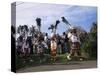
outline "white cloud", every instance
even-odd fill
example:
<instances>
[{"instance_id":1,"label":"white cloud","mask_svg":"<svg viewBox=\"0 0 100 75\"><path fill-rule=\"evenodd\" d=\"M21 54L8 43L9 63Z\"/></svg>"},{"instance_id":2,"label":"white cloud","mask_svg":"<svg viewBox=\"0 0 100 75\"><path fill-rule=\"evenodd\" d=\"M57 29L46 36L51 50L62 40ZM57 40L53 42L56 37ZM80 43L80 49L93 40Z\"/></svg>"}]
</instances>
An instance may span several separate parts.
<instances>
[{"instance_id":1,"label":"white cloud","mask_svg":"<svg viewBox=\"0 0 100 75\"><path fill-rule=\"evenodd\" d=\"M55 21L59 19L61 20L61 17L64 16L68 19L69 22L71 22L71 24L75 24L76 25L80 23L81 22L85 22L90 19L94 17L92 16L96 16L96 8L91 7L79 6L66 5L50 4L33 3L24 3L20 4L22 3L16 3L20 5L16 6L16 21L17 25L24 24L32 25L36 25L36 23L35 19L38 17L40 17L42 19L42 23L43 27L42 25L43 31L45 27L43 26L49 27L51 23L52 24L55 24ZM66 25L62 26L62 29L66 27L64 26ZM63 30L60 29L60 31L58 30L59 32ZM60 24L58 25L60 25L64 24L62 23ZM45 30L48 31L48 29ZM66 30L65 28L64 30Z\"/></svg>"},{"instance_id":2,"label":"white cloud","mask_svg":"<svg viewBox=\"0 0 100 75\"><path fill-rule=\"evenodd\" d=\"M53 22L55 21L53 20L60 19L56 17L58 17L68 8L72 7L70 6L66 7L65 5L61 5L60 7L60 5L50 4L39 4L35 3L37 4L33 3L35 4L31 3L24 3L21 5L17 6L16 15L17 20L17 24L21 24L30 22L31 20L31 24L33 19L34 21L36 17L40 17L44 20L46 21L44 22L50 22L50 21ZM47 21L48 19L49 21Z\"/></svg>"}]
</instances>

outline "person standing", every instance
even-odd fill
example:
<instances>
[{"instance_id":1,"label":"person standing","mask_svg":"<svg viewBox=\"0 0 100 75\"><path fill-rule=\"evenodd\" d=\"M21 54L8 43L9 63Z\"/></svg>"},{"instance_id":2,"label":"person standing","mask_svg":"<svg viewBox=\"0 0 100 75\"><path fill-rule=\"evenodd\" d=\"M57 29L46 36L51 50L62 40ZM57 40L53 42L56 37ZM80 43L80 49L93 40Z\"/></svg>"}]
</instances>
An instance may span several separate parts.
<instances>
[{"instance_id":1,"label":"person standing","mask_svg":"<svg viewBox=\"0 0 100 75\"><path fill-rule=\"evenodd\" d=\"M51 61L52 59L54 63L56 59L55 60L57 49L56 37L54 35L51 39Z\"/></svg>"},{"instance_id":2,"label":"person standing","mask_svg":"<svg viewBox=\"0 0 100 75\"><path fill-rule=\"evenodd\" d=\"M62 39L62 51L63 53L67 53L68 51L68 38L66 34L64 33L66 32L63 32Z\"/></svg>"},{"instance_id":3,"label":"person standing","mask_svg":"<svg viewBox=\"0 0 100 75\"><path fill-rule=\"evenodd\" d=\"M57 36L57 53L60 54L62 53L61 41L61 37L58 33Z\"/></svg>"},{"instance_id":4,"label":"person standing","mask_svg":"<svg viewBox=\"0 0 100 75\"><path fill-rule=\"evenodd\" d=\"M27 57L30 55L30 51L29 44L27 40L25 40L23 44L23 48L22 46L23 50L24 56Z\"/></svg>"}]
</instances>

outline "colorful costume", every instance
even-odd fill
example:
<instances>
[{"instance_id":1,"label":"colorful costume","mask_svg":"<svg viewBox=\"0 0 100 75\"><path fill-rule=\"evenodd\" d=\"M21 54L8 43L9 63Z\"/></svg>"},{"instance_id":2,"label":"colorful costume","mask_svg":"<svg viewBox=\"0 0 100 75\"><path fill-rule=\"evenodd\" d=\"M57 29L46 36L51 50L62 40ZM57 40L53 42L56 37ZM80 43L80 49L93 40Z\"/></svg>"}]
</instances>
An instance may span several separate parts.
<instances>
[{"instance_id":1,"label":"colorful costume","mask_svg":"<svg viewBox=\"0 0 100 75\"><path fill-rule=\"evenodd\" d=\"M56 56L56 53L57 45L56 41L52 40L51 43L51 54L52 56Z\"/></svg>"},{"instance_id":2,"label":"colorful costume","mask_svg":"<svg viewBox=\"0 0 100 75\"><path fill-rule=\"evenodd\" d=\"M71 50L70 51L71 55L75 55L73 54L77 53L77 55L80 55L79 49L80 51L80 42L76 33L76 30L75 33L73 29L73 32L68 34L69 39L70 37L71 45Z\"/></svg>"}]
</instances>

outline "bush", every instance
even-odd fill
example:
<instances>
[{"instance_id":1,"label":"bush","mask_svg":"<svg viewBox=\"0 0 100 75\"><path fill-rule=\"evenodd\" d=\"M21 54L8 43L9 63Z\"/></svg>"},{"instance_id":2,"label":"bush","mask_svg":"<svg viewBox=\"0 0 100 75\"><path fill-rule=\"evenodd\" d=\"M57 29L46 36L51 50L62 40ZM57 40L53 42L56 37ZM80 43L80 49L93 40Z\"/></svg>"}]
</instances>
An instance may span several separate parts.
<instances>
[{"instance_id":1,"label":"bush","mask_svg":"<svg viewBox=\"0 0 100 75\"><path fill-rule=\"evenodd\" d=\"M84 39L86 40L82 43L81 50L83 52L84 52L88 53L90 58L95 58L96 60L97 56L97 24L93 23L92 27L89 33L88 32L88 36Z\"/></svg>"}]
</instances>

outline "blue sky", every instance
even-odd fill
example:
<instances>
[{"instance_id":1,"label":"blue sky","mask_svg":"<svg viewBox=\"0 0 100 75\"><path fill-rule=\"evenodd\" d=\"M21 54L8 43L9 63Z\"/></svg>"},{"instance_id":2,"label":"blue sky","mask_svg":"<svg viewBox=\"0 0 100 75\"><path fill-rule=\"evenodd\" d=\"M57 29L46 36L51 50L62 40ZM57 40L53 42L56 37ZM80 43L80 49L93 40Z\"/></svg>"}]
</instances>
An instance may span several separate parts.
<instances>
[{"instance_id":1,"label":"blue sky","mask_svg":"<svg viewBox=\"0 0 100 75\"><path fill-rule=\"evenodd\" d=\"M30 26L32 25L36 26L36 21L34 20L38 17L40 17L42 19L41 23L42 25L41 30L42 32L46 32L50 34L50 30L48 30L48 28L51 24L55 24L56 20L60 20L62 22L60 22L58 26L57 33L62 34L62 32L66 31L68 28L61 20L61 17L64 16L69 22L70 23L75 26L80 26L87 31L89 31L91 27L92 22L96 22L97 20L97 9L96 7L84 6L67 5L55 4L47 4L35 3L21 2L17 2L16 5L16 24L17 26L27 24Z\"/></svg>"}]
</instances>

